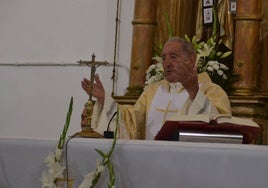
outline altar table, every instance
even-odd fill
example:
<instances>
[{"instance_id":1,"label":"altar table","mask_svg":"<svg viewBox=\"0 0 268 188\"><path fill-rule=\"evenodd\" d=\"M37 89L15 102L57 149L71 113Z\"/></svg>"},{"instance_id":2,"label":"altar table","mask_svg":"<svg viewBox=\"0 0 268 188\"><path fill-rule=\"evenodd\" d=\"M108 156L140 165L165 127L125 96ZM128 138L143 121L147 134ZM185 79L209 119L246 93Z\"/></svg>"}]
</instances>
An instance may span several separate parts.
<instances>
[{"instance_id":1,"label":"altar table","mask_svg":"<svg viewBox=\"0 0 268 188\"><path fill-rule=\"evenodd\" d=\"M116 177L116 187L121 188L208 188L268 188L268 146L264 145L221 144L161 141L127 140L118 140L112 158L114 165ZM44 160L48 153L54 151L57 144L57 140L24 139L4 138L0 138L0 188L41 188L41 184L40 180L42 173L46 167ZM77 138L72 138L67 146L68 176L74 179L74 188L77 188L82 181L84 175L95 170L97 158L101 159L100 155L95 151L96 147L106 153L110 148L113 140L105 139ZM106 188L107 186L108 174L105 170L97 187Z\"/></svg>"}]
</instances>

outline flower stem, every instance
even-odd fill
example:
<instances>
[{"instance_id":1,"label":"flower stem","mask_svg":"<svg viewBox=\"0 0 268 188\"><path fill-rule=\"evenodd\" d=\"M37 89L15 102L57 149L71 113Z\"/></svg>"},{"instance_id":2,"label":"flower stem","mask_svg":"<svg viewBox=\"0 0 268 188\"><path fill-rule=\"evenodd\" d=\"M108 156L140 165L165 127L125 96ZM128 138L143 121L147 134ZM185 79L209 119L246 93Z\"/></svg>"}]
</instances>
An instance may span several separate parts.
<instances>
[{"instance_id":1,"label":"flower stem","mask_svg":"<svg viewBox=\"0 0 268 188\"><path fill-rule=\"evenodd\" d=\"M61 134L60 137L58 144L58 148L61 149L63 149L65 141L66 136L69 126L71 118L73 107L73 98L72 96L69 104L68 112L67 114L65 123Z\"/></svg>"}]
</instances>

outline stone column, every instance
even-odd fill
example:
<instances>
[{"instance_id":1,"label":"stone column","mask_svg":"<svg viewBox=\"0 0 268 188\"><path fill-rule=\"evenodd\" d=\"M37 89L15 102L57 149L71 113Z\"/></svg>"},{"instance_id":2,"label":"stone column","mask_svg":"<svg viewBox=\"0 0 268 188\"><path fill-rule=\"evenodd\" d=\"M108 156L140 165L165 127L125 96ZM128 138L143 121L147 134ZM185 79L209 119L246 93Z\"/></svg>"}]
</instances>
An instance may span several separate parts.
<instances>
[{"instance_id":1,"label":"stone column","mask_svg":"<svg viewBox=\"0 0 268 188\"><path fill-rule=\"evenodd\" d=\"M239 82L235 83L234 88L235 88L234 95L251 95L259 90L257 86L258 82L259 69L260 63L260 45L259 41L260 33L260 23L262 19L262 0L237 0L237 10L235 18L235 32L234 55L234 72L240 74L241 78Z\"/></svg>"},{"instance_id":2,"label":"stone column","mask_svg":"<svg viewBox=\"0 0 268 188\"><path fill-rule=\"evenodd\" d=\"M126 93L127 96L135 96L140 95L143 90L145 77L147 68L150 66L152 59L153 43L154 35L154 31L156 23L156 14L157 0L135 0L134 20L132 22L133 26L132 47L131 59L130 76L130 81L129 86Z\"/></svg>"}]
</instances>

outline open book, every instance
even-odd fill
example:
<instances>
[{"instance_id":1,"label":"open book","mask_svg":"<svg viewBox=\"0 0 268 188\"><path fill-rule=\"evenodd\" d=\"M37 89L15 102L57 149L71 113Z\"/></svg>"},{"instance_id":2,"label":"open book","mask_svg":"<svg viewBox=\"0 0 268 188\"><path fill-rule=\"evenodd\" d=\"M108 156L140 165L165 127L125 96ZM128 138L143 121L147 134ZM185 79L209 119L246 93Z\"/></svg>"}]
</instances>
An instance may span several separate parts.
<instances>
[{"instance_id":1,"label":"open book","mask_svg":"<svg viewBox=\"0 0 268 188\"><path fill-rule=\"evenodd\" d=\"M221 114L211 119L205 115L196 115L192 116L186 115L170 117L164 124L156 136L154 140L182 140L178 137L182 136L186 136L182 133L195 133L207 135L220 135L224 138L230 138L229 141L233 140L233 138L240 138L242 135L242 143L248 144L253 142L257 137L261 130L258 124L252 120L244 118L240 118ZM224 141L227 142L228 139Z\"/></svg>"}]
</instances>

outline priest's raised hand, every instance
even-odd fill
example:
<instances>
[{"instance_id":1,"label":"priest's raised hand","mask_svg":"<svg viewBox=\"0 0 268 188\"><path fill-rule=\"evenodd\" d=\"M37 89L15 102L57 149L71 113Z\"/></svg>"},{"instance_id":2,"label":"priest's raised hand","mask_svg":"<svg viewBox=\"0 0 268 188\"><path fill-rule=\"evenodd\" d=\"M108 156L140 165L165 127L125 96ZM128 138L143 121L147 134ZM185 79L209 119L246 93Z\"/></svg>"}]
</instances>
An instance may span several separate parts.
<instances>
[{"instance_id":1,"label":"priest's raised hand","mask_svg":"<svg viewBox=\"0 0 268 188\"><path fill-rule=\"evenodd\" d=\"M99 103L103 105L104 104L105 96L105 91L102 83L100 79L98 74L95 74L95 80L93 81L88 80L87 78L83 78L82 82L81 80L81 85L85 92L90 96L90 94L97 99ZM91 84L93 84L92 91L91 90Z\"/></svg>"}]
</instances>

